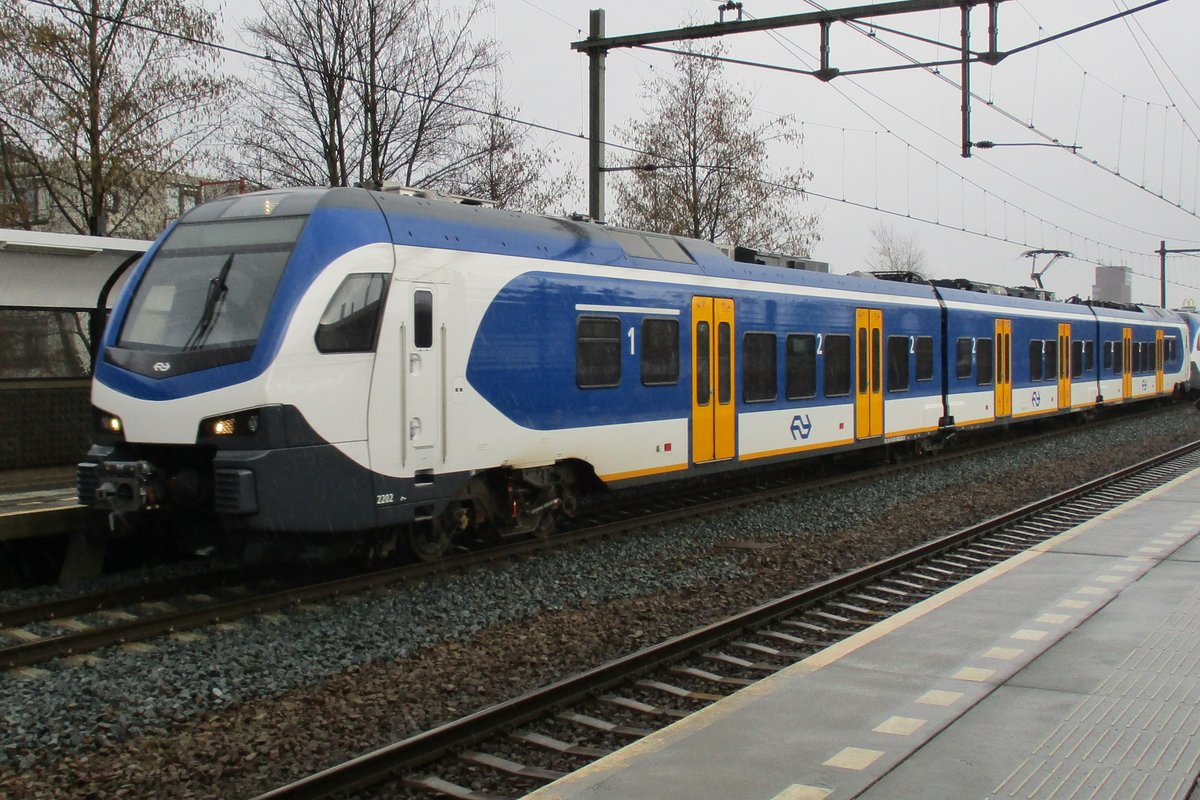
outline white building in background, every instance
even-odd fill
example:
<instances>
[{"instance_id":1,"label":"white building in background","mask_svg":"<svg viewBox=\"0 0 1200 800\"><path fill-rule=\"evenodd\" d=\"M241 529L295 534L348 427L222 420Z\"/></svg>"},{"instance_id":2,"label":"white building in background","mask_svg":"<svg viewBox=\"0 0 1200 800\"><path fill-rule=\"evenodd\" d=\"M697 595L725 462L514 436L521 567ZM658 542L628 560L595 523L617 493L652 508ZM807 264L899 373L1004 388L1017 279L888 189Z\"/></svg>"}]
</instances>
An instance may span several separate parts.
<instances>
[{"instance_id":1,"label":"white building in background","mask_svg":"<svg viewBox=\"0 0 1200 800\"><path fill-rule=\"evenodd\" d=\"M1095 283L1092 288L1092 299L1127 304L1132 302L1132 269L1125 266L1098 266L1095 270Z\"/></svg>"}]
</instances>

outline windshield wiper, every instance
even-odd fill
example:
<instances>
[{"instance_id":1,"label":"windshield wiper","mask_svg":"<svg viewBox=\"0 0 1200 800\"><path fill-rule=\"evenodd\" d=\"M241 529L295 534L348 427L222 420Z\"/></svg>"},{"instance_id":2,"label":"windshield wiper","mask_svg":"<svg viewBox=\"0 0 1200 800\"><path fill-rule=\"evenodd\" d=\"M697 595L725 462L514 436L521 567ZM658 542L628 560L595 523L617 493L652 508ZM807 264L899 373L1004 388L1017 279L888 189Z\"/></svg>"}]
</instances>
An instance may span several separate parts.
<instances>
[{"instance_id":1,"label":"windshield wiper","mask_svg":"<svg viewBox=\"0 0 1200 800\"><path fill-rule=\"evenodd\" d=\"M182 349L186 351L198 349L202 346L208 335L218 314L217 310L228 289L226 282L234 257L232 252L226 259L217 275L210 280L202 313L196 327L186 341Z\"/></svg>"}]
</instances>

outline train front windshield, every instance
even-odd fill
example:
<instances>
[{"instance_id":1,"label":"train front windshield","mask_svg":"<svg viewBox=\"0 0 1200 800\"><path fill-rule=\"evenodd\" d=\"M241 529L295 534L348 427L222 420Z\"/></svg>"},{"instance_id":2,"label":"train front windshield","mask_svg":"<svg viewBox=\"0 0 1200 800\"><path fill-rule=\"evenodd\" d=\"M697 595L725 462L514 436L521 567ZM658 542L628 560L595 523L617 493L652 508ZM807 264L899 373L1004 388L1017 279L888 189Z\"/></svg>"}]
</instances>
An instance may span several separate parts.
<instances>
[{"instance_id":1,"label":"train front windshield","mask_svg":"<svg viewBox=\"0 0 1200 800\"><path fill-rule=\"evenodd\" d=\"M247 349L256 343L281 275L307 216L291 216L178 224L160 248L144 274L133 297L117 343L118 348L174 353Z\"/></svg>"}]
</instances>

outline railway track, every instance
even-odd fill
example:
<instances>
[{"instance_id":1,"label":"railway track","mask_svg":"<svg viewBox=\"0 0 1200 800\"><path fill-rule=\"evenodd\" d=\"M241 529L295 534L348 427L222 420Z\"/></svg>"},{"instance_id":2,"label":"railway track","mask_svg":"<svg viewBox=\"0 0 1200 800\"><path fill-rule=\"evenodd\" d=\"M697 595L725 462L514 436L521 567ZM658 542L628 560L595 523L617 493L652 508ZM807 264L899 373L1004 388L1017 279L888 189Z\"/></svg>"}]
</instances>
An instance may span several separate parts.
<instances>
[{"instance_id":1,"label":"railway track","mask_svg":"<svg viewBox=\"0 0 1200 800\"><path fill-rule=\"evenodd\" d=\"M804 470L771 470L722 484L699 486L688 492L664 490L647 493L619 504L586 506L579 517L549 539L521 539L475 551L460 553L433 564L422 563L330 578L327 572L315 579L297 574L273 577L266 568L235 569L71 598L43 605L0 610L0 669L29 668L59 659L78 657L106 647L132 644L165 635L174 635L259 614L278 612L438 574L473 568L489 562L530 555L547 547L567 547L592 540L628 534L647 527L751 505L840 484L871 481L900 470L974 456L1013 444L1011 438L1001 437L914 461L878 464L863 470L861 454L846 464L825 470L809 463ZM1055 431L1023 436L1022 443L1060 435Z\"/></svg>"},{"instance_id":2,"label":"railway track","mask_svg":"<svg viewBox=\"0 0 1200 800\"><path fill-rule=\"evenodd\" d=\"M314 579L296 572L273 576L267 567L233 568L84 595L32 606L0 609L0 669L31 668L57 659L78 657L106 647L132 644L165 635L174 635L255 615L281 611L437 574L476 567L487 562L525 556L548 547L565 547L601 538L625 535L649 526L702 516L734 507L750 505L841 484L874 480L893 472L940 461L971 457L992 449L1010 446L1009 439L933 455L918 462L886 463L863 469L861 457L827 471L808 464L805 470L773 470L719 484L696 487L687 493L662 489L613 504L594 504L550 539L521 539L475 551L460 553L436 563L410 565L335 577L329 571ZM1025 442L1058 435L1054 431L1022 438Z\"/></svg>"},{"instance_id":3,"label":"railway track","mask_svg":"<svg viewBox=\"0 0 1200 800\"><path fill-rule=\"evenodd\" d=\"M785 597L378 750L261 795L257 800L323 797L373 788L382 796L432 796L476 800L519 797L754 682L791 665L941 591L1200 466L1200 446L1198 442Z\"/></svg>"}]
</instances>

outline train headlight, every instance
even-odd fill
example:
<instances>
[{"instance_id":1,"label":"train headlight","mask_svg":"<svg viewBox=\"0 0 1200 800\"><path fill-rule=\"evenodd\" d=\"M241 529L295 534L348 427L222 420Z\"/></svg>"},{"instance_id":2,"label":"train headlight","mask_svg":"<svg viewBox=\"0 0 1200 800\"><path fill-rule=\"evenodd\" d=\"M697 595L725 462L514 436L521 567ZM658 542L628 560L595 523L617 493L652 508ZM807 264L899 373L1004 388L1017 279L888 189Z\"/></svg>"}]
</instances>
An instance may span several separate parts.
<instances>
[{"instance_id":1,"label":"train headlight","mask_svg":"<svg viewBox=\"0 0 1200 800\"><path fill-rule=\"evenodd\" d=\"M199 439L225 439L231 437L244 437L253 436L260 431L260 409L253 409L204 419L200 424Z\"/></svg>"},{"instance_id":2,"label":"train headlight","mask_svg":"<svg viewBox=\"0 0 1200 800\"><path fill-rule=\"evenodd\" d=\"M120 417L97 408L93 408L93 430L98 442L110 442L124 439L124 426Z\"/></svg>"}]
</instances>

